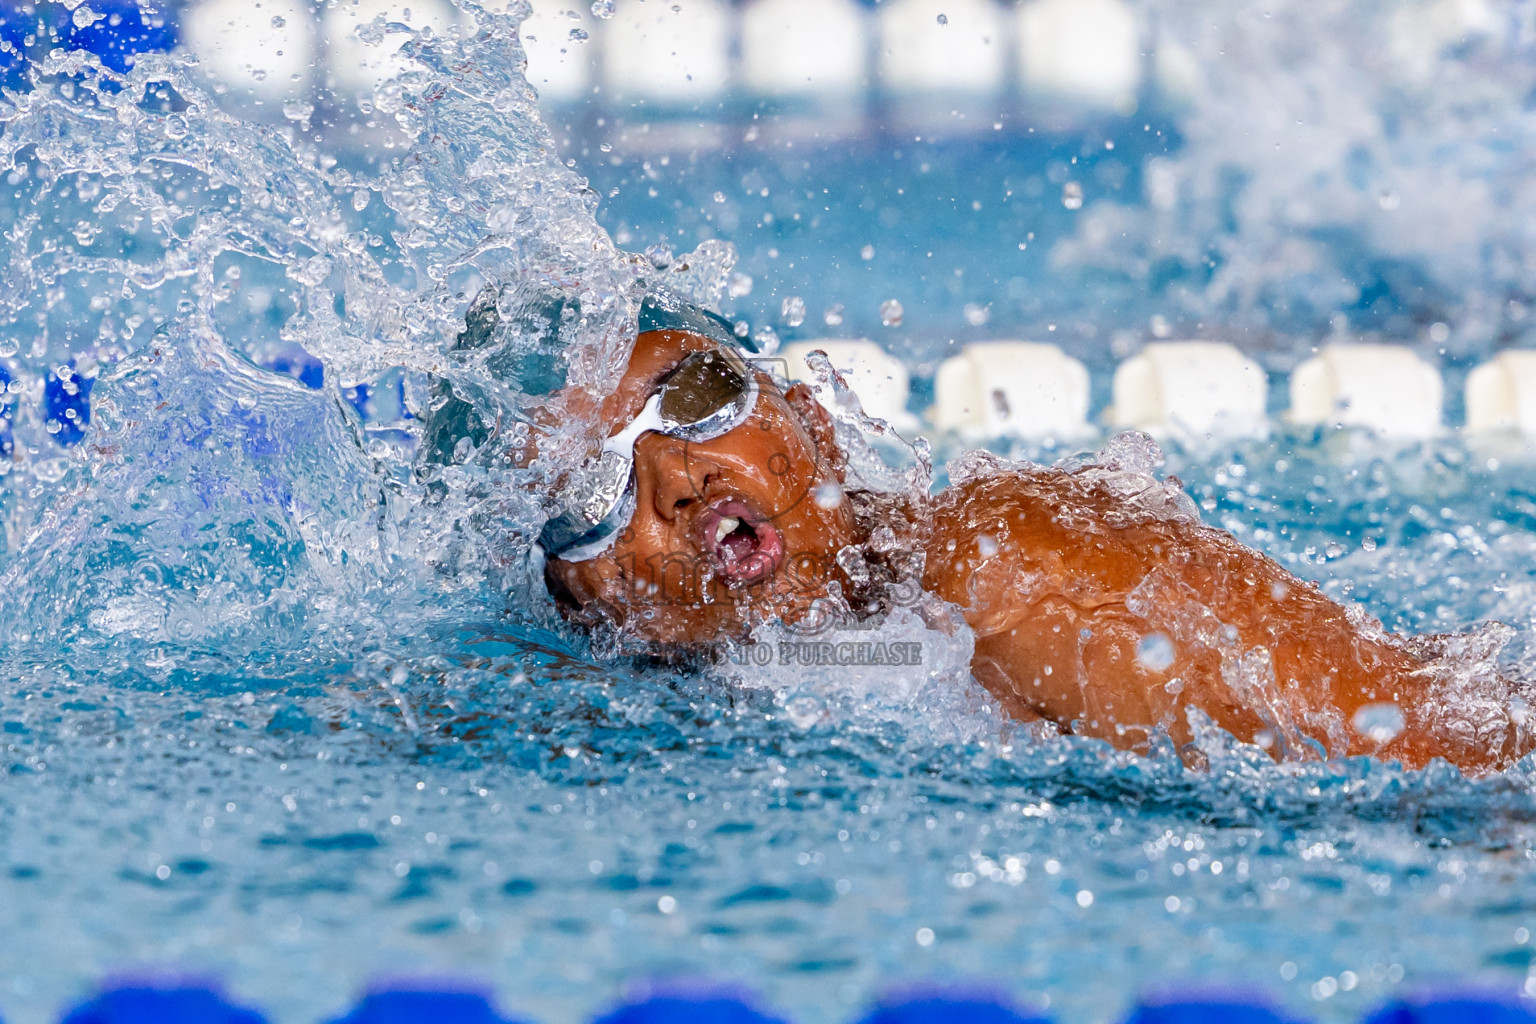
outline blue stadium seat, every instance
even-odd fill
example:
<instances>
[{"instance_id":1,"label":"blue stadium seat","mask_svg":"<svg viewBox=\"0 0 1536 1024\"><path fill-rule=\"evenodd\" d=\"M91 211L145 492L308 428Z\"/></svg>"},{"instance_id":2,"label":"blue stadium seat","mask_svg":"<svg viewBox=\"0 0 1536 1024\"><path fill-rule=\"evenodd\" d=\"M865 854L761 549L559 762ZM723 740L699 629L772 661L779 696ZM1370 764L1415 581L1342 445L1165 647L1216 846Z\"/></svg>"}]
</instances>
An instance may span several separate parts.
<instances>
[{"instance_id":1,"label":"blue stadium seat","mask_svg":"<svg viewBox=\"0 0 1536 1024\"><path fill-rule=\"evenodd\" d=\"M946 997L938 995L926 995L882 1004L864 1018L860 1024L1044 1024L1044 1018L1023 1016L1001 1001L973 995Z\"/></svg>"},{"instance_id":2,"label":"blue stadium seat","mask_svg":"<svg viewBox=\"0 0 1536 1024\"><path fill-rule=\"evenodd\" d=\"M482 994L471 991L436 991L424 989L386 989L369 993L344 1017L332 1024L508 1024L507 1020L501 1017Z\"/></svg>"},{"instance_id":3,"label":"blue stadium seat","mask_svg":"<svg viewBox=\"0 0 1536 1024\"><path fill-rule=\"evenodd\" d=\"M1207 991L1171 996L1145 997L1127 1019L1126 1024L1294 1024L1295 1019L1279 1014L1267 1000L1245 993Z\"/></svg>"},{"instance_id":4,"label":"blue stadium seat","mask_svg":"<svg viewBox=\"0 0 1536 1024\"><path fill-rule=\"evenodd\" d=\"M1536 1014L1512 996L1492 993L1463 991L1413 996L1397 1000L1366 1018L1365 1024L1536 1024Z\"/></svg>"},{"instance_id":5,"label":"blue stadium seat","mask_svg":"<svg viewBox=\"0 0 1536 1024\"><path fill-rule=\"evenodd\" d=\"M72 17L67 23L66 46L71 49L81 49L97 54L105 66L118 72L125 72L133 65L137 54L152 51L166 51L176 47L178 39L173 14L163 0L92 0L88 7L100 17L85 27L77 26Z\"/></svg>"},{"instance_id":6,"label":"blue stadium seat","mask_svg":"<svg viewBox=\"0 0 1536 1024\"><path fill-rule=\"evenodd\" d=\"M265 1024L264 1018L258 1013L229 1004L218 992L206 988L180 987L125 986L107 991L69 1013L61 1024Z\"/></svg>"},{"instance_id":7,"label":"blue stadium seat","mask_svg":"<svg viewBox=\"0 0 1536 1024\"><path fill-rule=\"evenodd\" d=\"M761 1014L742 1001L733 997L716 995L668 995L656 997L620 1008L599 1019L594 1024L784 1024L777 1019Z\"/></svg>"},{"instance_id":8,"label":"blue stadium seat","mask_svg":"<svg viewBox=\"0 0 1536 1024\"><path fill-rule=\"evenodd\" d=\"M84 429L90 422L90 394L95 378L86 378L74 372L74 361L50 371L45 381L44 396L44 420L50 428L57 423L57 431L49 429L57 442L65 448L80 443L84 436Z\"/></svg>"}]
</instances>

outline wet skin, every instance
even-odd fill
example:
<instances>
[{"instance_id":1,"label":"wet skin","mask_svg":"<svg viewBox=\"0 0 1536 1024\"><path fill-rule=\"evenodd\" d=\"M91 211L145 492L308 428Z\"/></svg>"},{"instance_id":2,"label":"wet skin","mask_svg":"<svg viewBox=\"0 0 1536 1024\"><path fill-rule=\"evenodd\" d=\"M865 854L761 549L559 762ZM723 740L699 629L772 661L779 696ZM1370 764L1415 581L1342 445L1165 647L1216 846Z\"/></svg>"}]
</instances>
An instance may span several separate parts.
<instances>
[{"instance_id":1,"label":"wet skin","mask_svg":"<svg viewBox=\"0 0 1536 1024\"><path fill-rule=\"evenodd\" d=\"M653 644L684 646L744 634L753 625L768 618L800 619L837 575L833 560L838 550L858 540L849 504L816 501L817 492L843 483L843 466L828 416L803 384L781 392L767 373L758 372L760 395L750 418L725 436L694 443L655 432L643 434L635 448L636 508L629 525L605 554L582 562L551 561L547 572L574 604L566 613L591 623L602 617L619 626L623 634ZM602 401L601 419L613 433L636 417L661 378L689 353L718 348L712 340L681 331L654 331L639 336L620 386Z\"/></svg>"},{"instance_id":2,"label":"wet skin","mask_svg":"<svg viewBox=\"0 0 1536 1024\"><path fill-rule=\"evenodd\" d=\"M1011 468L946 489L902 525L925 554L922 587L959 608L977 638L972 673L1016 718L1044 718L1066 730L1142 751L1159 729L1181 745L1193 739L1187 711L1198 709L1240 740L1258 743L1280 759L1369 754L1418 767L1439 756L1476 775L1503 768L1533 747L1530 731L1511 720L1507 683L1488 667L1453 694L1429 645L1392 637L1229 535L1188 518L1145 515L1090 474L1035 467ZM844 476L829 417L803 384L781 393L761 374L762 394L750 421L716 439L692 444L651 432L636 444L637 509L611 550L584 563L550 562L549 574L567 615L592 624L603 617L640 642L682 645L741 636L764 619L799 620L840 576L836 553L860 540L849 503L815 499ZM633 419L662 376L690 352L715 347L707 338L665 330L640 335L621 386L603 401L602 419L615 432ZM1362 706L1389 703L1403 711L1402 732L1382 743L1351 725ZM1447 699L1460 702L1466 713L1445 714ZM720 539L732 519L742 525Z\"/></svg>"}]
</instances>

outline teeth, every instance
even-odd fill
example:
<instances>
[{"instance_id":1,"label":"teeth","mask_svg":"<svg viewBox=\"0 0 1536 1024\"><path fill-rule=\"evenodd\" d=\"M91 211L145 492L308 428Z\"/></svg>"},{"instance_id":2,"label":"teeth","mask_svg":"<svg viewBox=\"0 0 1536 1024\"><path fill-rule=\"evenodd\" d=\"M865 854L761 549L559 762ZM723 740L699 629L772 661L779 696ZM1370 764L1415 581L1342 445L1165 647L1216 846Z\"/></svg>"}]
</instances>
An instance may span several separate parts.
<instances>
[{"instance_id":1,"label":"teeth","mask_svg":"<svg viewBox=\"0 0 1536 1024\"><path fill-rule=\"evenodd\" d=\"M718 545L730 534L737 529L740 523L739 519L735 517L722 517L717 526L715 541Z\"/></svg>"}]
</instances>

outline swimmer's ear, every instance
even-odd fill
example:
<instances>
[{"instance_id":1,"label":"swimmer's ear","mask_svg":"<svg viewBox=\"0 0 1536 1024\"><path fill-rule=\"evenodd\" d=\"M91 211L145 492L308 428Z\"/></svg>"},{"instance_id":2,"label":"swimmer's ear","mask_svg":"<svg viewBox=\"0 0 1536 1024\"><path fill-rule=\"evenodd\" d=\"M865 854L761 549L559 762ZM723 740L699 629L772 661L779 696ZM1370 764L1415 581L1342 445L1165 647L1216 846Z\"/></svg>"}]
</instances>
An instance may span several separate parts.
<instances>
[{"instance_id":1,"label":"swimmer's ear","mask_svg":"<svg viewBox=\"0 0 1536 1024\"><path fill-rule=\"evenodd\" d=\"M803 382L792 385L784 394L786 401L796 412L813 441L821 457L831 468L840 484L845 482L846 459L836 441L834 425L829 413L815 398L813 390Z\"/></svg>"}]
</instances>

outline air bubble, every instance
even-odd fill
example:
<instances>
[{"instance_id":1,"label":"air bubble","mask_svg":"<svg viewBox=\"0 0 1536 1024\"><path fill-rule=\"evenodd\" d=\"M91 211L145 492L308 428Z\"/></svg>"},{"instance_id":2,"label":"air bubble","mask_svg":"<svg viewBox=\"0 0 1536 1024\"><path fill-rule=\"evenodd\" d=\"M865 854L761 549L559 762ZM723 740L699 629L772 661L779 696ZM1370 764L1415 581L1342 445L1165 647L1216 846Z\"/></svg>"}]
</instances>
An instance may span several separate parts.
<instances>
[{"instance_id":1,"label":"air bubble","mask_svg":"<svg viewBox=\"0 0 1536 1024\"><path fill-rule=\"evenodd\" d=\"M1378 744L1385 744L1400 735L1405 726L1404 715L1396 703L1385 702L1364 705L1357 710L1351 720L1356 732Z\"/></svg>"},{"instance_id":2,"label":"air bubble","mask_svg":"<svg viewBox=\"0 0 1536 1024\"><path fill-rule=\"evenodd\" d=\"M1161 633L1151 633L1141 639L1136 646L1136 656L1138 664L1149 671L1161 673L1171 667L1175 659L1176 653L1173 643L1167 636Z\"/></svg>"},{"instance_id":3,"label":"air bubble","mask_svg":"<svg viewBox=\"0 0 1536 1024\"><path fill-rule=\"evenodd\" d=\"M936 18L937 22L940 26L946 26L948 23L948 19L947 15L943 13L939 13Z\"/></svg>"}]
</instances>

